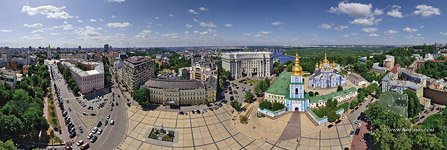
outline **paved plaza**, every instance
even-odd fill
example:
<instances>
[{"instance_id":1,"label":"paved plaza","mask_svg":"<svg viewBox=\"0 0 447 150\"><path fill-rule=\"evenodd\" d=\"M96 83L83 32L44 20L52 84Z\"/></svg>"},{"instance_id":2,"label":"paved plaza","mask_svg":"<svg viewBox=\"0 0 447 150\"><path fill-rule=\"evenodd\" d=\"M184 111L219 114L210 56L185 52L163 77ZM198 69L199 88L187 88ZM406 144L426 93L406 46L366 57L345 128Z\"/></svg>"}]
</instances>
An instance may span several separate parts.
<instances>
[{"instance_id":1,"label":"paved plaza","mask_svg":"<svg viewBox=\"0 0 447 150\"><path fill-rule=\"evenodd\" d=\"M247 135L246 132L240 132L235 124L239 120L233 120L238 113L232 114L232 109L229 105L225 105L219 109L199 114L178 115L177 112L170 112L157 110L153 111L146 111L134 106L127 109L128 121L127 130L125 138L117 148L125 150L142 149L149 149L153 150L162 149L222 149L313 149L342 149L346 147L350 147L352 138L349 134L354 129L348 119L344 119L338 124L331 128L324 126L313 126L307 116L302 113L299 114L301 119L301 137L284 140L279 140L279 136L272 140L261 136ZM176 131L177 141L172 143L155 141L146 137L152 128L158 128L161 126L168 130ZM268 129L258 128L255 130L266 130ZM287 114L285 117L289 116L290 119L291 114ZM281 126L286 128L286 124Z\"/></svg>"}]
</instances>

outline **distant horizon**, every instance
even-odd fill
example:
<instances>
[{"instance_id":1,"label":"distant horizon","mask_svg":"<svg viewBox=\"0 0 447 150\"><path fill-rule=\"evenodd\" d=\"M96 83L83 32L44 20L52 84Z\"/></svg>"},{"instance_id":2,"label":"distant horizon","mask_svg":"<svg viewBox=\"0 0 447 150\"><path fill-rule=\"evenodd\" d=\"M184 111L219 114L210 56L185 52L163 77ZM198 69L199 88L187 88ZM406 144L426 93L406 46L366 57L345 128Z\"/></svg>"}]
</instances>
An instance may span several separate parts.
<instances>
[{"instance_id":1,"label":"distant horizon","mask_svg":"<svg viewBox=\"0 0 447 150\"><path fill-rule=\"evenodd\" d=\"M285 0L280 1L258 0L195 1L185 0L80 0L73 1L69 0L50 1L46 0L35 1L27 0L20 1L13 0L1 0L0 5L0 45L14 47L45 45L49 43L63 47L76 47L80 45L87 47L101 47L102 43L108 43L115 47L179 47L209 45L223 46L246 45L357 45L416 45L424 43L447 43L447 29L441 25L445 24L447 1L428 0L422 1L415 0L401 1L381 1L367 2L359 0L345 1L309 0L305 1Z\"/></svg>"},{"instance_id":2,"label":"distant horizon","mask_svg":"<svg viewBox=\"0 0 447 150\"><path fill-rule=\"evenodd\" d=\"M131 47L114 47L111 45L109 46L112 46L112 49L137 48L180 48L184 47L188 48L197 47L281 47L285 48L289 47L298 48L325 48L323 47L331 48L335 48L339 47L341 48L345 47L347 48L351 47L356 48L380 47L395 47L416 46L422 46L424 43L421 44L415 44L409 45L411 44L395 45L364 45L360 44L356 45L352 44L348 45L304 45L300 46L282 45L243 45L223 46L194 46L170 46L150 47L151 46L143 47L135 47L137 46ZM105 47L84 47L81 44L81 49L102 49ZM1 47L6 47L16 49L27 48L30 46L16 47L4 46L0 46ZM77 49L79 45L75 47L60 47L58 48L65 49ZM45 46L32 46L30 47L35 48L42 47L40 48L45 48L49 45ZM425 43L427 45L434 45L435 43ZM447 43L437 43L438 44L446 45L447 47ZM52 48L56 48L59 46L55 46L51 45Z\"/></svg>"}]
</instances>

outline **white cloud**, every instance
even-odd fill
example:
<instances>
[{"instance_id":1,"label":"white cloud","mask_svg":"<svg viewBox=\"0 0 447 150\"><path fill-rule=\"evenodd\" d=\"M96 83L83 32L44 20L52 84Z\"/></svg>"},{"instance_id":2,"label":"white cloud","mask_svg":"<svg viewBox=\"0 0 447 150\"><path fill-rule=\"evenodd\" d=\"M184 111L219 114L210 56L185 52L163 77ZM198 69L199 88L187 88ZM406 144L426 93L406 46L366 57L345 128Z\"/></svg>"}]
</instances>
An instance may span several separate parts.
<instances>
[{"instance_id":1,"label":"white cloud","mask_svg":"<svg viewBox=\"0 0 447 150\"><path fill-rule=\"evenodd\" d=\"M201 26L207 28L214 28L217 26L212 22L203 22L203 21L198 24Z\"/></svg>"},{"instance_id":2,"label":"white cloud","mask_svg":"<svg viewBox=\"0 0 447 150\"><path fill-rule=\"evenodd\" d=\"M160 18L158 16L153 18L156 19L158 20Z\"/></svg>"},{"instance_id":3,"label":"white cloud","mask_svg":"<svg viewBox=\"0 0 447 150\"><path fill-rule=\"evenodd\" d=\"M407 27L402 30L409 33L416 32L418 29Z\"/></svg>"},{"instance_id":4,"label":"white cloud","mask_svg":"<svg viewBox=\"0 0 447 150\"><path fill-rule=\"evenodd\" d=\"M351 3L341 2L340 2L337 7L331 7L329 11L329 12L333 13L342 14L347 14L354 17L365 17L371 14L372 4Z\"/></svg>"},{"instance_id":5,"label":"white cloud","mask_svg":"<svg viewBox=\"0 0 447 150\"><path fill-rule=\"evenodd\" d=\"M440 32L440 35L447 36L447 32Z\"/></svg>"},{"instance_id":6,"label":"white cloud","mask_svg":"<svg viewBox=\"0 0 447 150\"><path fill-rule=\"evenodd\" d=\"M384 31L384 33L385 35L392 36L398 33L398 31L390 29L386 31Z\"/></svg>"},{"instance_id":7,"label":"white cloud","mask_svg":"<svg viewBox=\"0 0 447 150\"><path fill-rule=\"evenodd\" d=\"M64 11L65 7L65 6L60 7L56 7L51 5L47 5L43 6L33 7L25 5L25 6L22 7L21 12L26 13L31 16L38 15L36 14L44 15L47 17L45 18L56 19L64 19L73 18L73 16L71 16L66 12Z\"/></svg>"},{"instance_id":8,"label":"white cloud","mask_svg":"<svg viewBox=\"0 0 447 150\"><path fill-rule=\"evenodd\" d=\"M349 28L347 25L341 25L339 26L334 28L334 30L338 31L342 31Z\"/></svg>"},{"instance_id":9,"label":"white cloud","mask_svg":"<svg viewBox=\"0 0 447 150\"><path fill-rule=\"evenodd\" d=\"M4 33L11 32L13 31L9 29L0 29L0 33Z\"/></svg>"},{"instance_id":10,"label":"white cloud","mask_svg":"<svg viewBox=\"0 0 447 150\"><path fill-rule=\"evenodd\" d=\"M193 27L193 25L187 24L184 26L188 29Z\"/></svg>"},{"instance_id":11,"label":"white cloud","mask_svg":"<svg viewBox=\"0 0 447 150\"><path fill-rule=\"evenodd\" d=\"M416 9L418 9L413 12L414 14L419 15L423 17L429 17L435 15L441 15L441 12L439 8L437 8L427 5L418 5L417 4Z\"/></svg>"},{"instance_id":12,"label":"white cloud","mask_svg":"<svg viewBox=\"0 0 447 150\"><path fill-rule=\"evenodd\" d=\"M363 28L360 30L366 33L375 33L378 29L379 28L371 27L365 27L367 28Z\"/></svg>"},{"instance_id":13,"label":"white cloud","mask_svg":"<svg viewBox=\"0 0 447 150\"><path fill-rule=\"evenodd\" d=\"M174 17L174 15L173 14L169 14L169 17Z\"/></svg>"},{"instance_id":14,"label":"white cloud","mask_svg":"<svg viewBox=\"0 0 447 150\"><path fill-rule=\"evenodd\" d=\"M379 9L376 8L373 13L372 15L379 16L383 14L384 13L383 10Z\"/></svg>"},{"instance_id":15,"label":"white cloud","mask_svg":"<svg viewBox=\"0 0 447 150\"><path fill-rule=\"evenodd\" d=\"M262 31L258 32L255 36L257 37L264 38L268 37L269 33L270 34L272 33L269 31Z\"/></svg>"},{"instance_id":16,"label":"white cloud","mask_svg":"<svg viewBox=\"0 0 447 150\"><path fill-rule=\"evenodd\" d=\"M69 22L64 22L62 29L66 31L71 30L75 29L74 28L73 25L68 23Z\"/></svg>"},{"instance_id":17,"label":"white cloud","mask_svg":"<svg viewBox=\"0 0 447 150\"><path fill-rule=\"evenodd\" d=\"M144 30L142 31L135 36L136 38L143 39L148 38L150 33L153 31L150 30Z\"/></svg>"},{"instance_id":18,"label":"white cloud","mask_svg":"<svg viewBox=\"0 0 447 150\"><path fill-rule=\"evenodd\" d=\"M376 34L371 34L368 36L373 37L378 37L380 35Z\"/></svg>"},{"instance_id":19,"label":"white cloud","mask_svg":"<svg viewBox=\"0 0 447 150\"><path fill-rule=\"evenodd\" d=\"M24 24L23 27L34 28L42 28L43 25L40 23L35 23L33 24Z\"/></svg>"},{"instance_id":20,"label":"white cloud","mask_svg":"<svg viewBox=\"0 0 447 150\"><path fill-rule=\"evenodd\" d=\"M40 29L32 31L33 34L39 33L43 33L46 32L42 29Z\"/></svg>"},{"instance_id":21,"label":"white cloud","mask_svg":"<svg viewBox=\"0 0 447 150\"><path fill-rule=\"evenodd\" d=\"M370 26L378 24L379 21L380 23L381 19L378 19L373 16L369 16L371 17L363 17L357 18L350 22L352 24L354 24L364 26Z\"/></svg>"},{"instance_id":22,"label":"white cloud","mask_svg":"<svg viewBox=\"0 0 447 150\"><path fill-rule=\"evenodd\" d=\"M50 32L50 35L57 36L58 35L62 35L59 33L52 32L51 34Z\"/></svg>"},{"instance_id":23,"label":"white cloud","mask_svg":"<svg viewBox=\"0 0 447 150\"><path fill-rule=\"evenodd\" d=\"M233 24L226 24L223 26L229 28L233 27Z\"/></svg>"},{"instance_id":24,"label":"white cloud","mask_svg":"<svg viewBox=\"0 0 447 150\"><path fill-rule=\"evenodd\" d=\"M193 9L189 9L188 12L189 13L194 15L198 15L199 13Z\"/></svg>"},{"instance_id":25,"label":"white cloud","mask_svg":"<svg viewBox=\"0 0 447 150\"><path fill-rule=\"evenodd\" d=\"M128 22L110 22L112 23L108 23L107 26L110 28L123 28L133 26Z\"/></svg>"},{"instance_id":26,"label":"white cloud","mask_svg":"<svg viewBox=\"0 0 447 150\"><path fill-rule=\"evenodd\" d=\"M79 23L83 23L83 20L79 19L76 21Z\"/></svg>"},{"instance_id":27,"label":"white cloud","mask_svg":"<svg viewBox=\"0 0 447 150\"><path fill-rule=\"evenodd\" d=\"M125 0L105 0L108 2L116 2L119 3L127 1Z\"/></svg>"},{"instance_id":28,"label":"white cloud","mask_svg":"<svg viewBox=\"0 0 447 150\"><path fill-rule=\"evenodd\" d=\"M22 36L21 39L32 40L44 40L44 38L37 34L35 34L31 36Z\"/></svg>"},{"instance_id":29,"label":"white cloud","mask_svg":"<svg viewBox=\"0 0 447 150\"><path fill-rule=\"evenodd\" d=\"M184 34L189 34L190 32L189 31L185 31Z\"/></svg>"},{"instance_id":30,"label":"white cloud","mask_svg":"<svg viewBox=\"0 0 447 150\"><path fill-rule=\"evenodd\" d=\"M250 33L243 33L244 36L250 36L252 34Z\"/></svg>"},{"instance_id":31,"label":"white cloud","mask_svg":"<svg viewBox=\"0 0 447 150\"><path fill-rule=\"evenodd\" d=\"M387 12L387 15L392 17L399 18L403 18L403 15L401 11L400 13L400 9L401 7L397 5L393 5L391 10Z\"/></svg>"},{"instance_id":32,"label":"white cloud","mask_svg":"<svg viewBox=\"0 0 447 150\"><path fill-rule=\"evenodd\" d=\"M178 38L177 33L164 33L166 34L162 34L161 36L169 39L177 39Z\"/></svg>"},{"instance_id":33,"label":"white cloud","mask_svg":"<svg viewBox=\"0 0 447 150\"><path fill-rule=\"evenodd\" d=\"M283 22L277 21L273 22L270 24L273 26L279 26L283 25Z\"/></svg>"},{"instance_id":34,"label":"white cloud","mask_svg":"<svg viewBox=\"0 0 447 150\"><path fill-rule=\"evenodd\" d=\"M101 35L97 30L99 29L90 26L86 26L83 28L81 27L76 30L75 33L76 33L80 36L85 37L96 37Z\"/></svg>"},{"instance_id":35,"label":"white cloud","mask_svg":"<svg viewBox=\"0 0 447 150\"><path fill-rule=\"evenodd\" d=\"M349 23L364 26L369 26L374 25L381 21L381 19L376 17L381 15L384 13L383 10L376 8L372 11L372 4L353 3L349 3L344 1L339 3L337 7L331 7L329 10L330 13L345 14L349 15L356 18Z\"/></svg>"},{"instance_id":36,"label":"white cloud","mask_svg":"<svg viewBox=\"0 0 447 150\"><path fill-rule=\"evenodd\" d=\"M198 9L201 11L208 11L210 9L203 7L199 7Z\"/></svg>"},{"instance_id":37,"label":"white cloud","mask_svg":"<svg viewBox=\"0 0 447 150\"><path fill-rule=\"evenodd\" d=\"M95 19L90 19L90 22L97 22L97 20Z\"/></svg>"},{"instance_id":38,"label":"white cloud","mask_svg":"<svg viewBox=\"0 0 447 150\"><path fill-rule=\"evenodd\" d=\"M324 23L320 25L319 28L324 29L326 29L327 30L332 28L332 25L330 24Z\"/></svg>"}]
</instances>

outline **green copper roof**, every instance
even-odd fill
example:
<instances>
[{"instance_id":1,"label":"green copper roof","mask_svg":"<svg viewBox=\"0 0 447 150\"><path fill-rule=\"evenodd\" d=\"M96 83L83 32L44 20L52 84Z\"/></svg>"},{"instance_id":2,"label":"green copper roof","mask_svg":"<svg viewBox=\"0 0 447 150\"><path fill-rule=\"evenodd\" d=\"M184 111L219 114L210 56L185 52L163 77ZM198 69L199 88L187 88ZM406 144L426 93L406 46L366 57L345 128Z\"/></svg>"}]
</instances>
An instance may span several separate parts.
<instances>
[{"instance_id":1,"label":"green copper roof","mask_svg":"<svg viewBox=\"0 0 447 150\"><path fill-rule=\"evenodd\" d=\"M291 72L282 72L274 81L271 86L267 89L266 93L269 93L277 95L286 95L288 92L290 81Z\"/></svg>"},{"instance_id":2,"label":"green copper roof","mask_svg":"<svg viewBox=\"0 0 447 150\"><path fill-rule=\"evenodd\" d=\"M321 101L328 101L326 100L331 99L338 96L344 96L352 92L355 92L357 89L353 87L350 88L342 91L334 92L330 93L330 94L318 96L312 97L310 99L310 103L315 103Z\"/></svg>"}]
</instances>

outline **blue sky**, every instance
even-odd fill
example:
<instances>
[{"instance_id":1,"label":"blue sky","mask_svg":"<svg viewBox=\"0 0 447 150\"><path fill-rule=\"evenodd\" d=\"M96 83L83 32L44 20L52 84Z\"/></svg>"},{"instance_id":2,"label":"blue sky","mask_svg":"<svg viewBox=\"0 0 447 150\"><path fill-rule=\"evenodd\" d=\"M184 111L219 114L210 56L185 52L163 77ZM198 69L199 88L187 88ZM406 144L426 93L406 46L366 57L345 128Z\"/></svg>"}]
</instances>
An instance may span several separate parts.
<instances>
[{"instance_id":1,"label":"blue sky","mask_svg":"<svg viewBox=\"0 0 447 150\"><path fill-rule=\"evenodd\" d=\"M329 44L387 44L398 45L403 44L440 43L446 43L447 35L446 21L447 1L433 0L406 0L364 1L293 0L0 0L0 46L20 47L52 45L62 47L101 47L106 43L116 47L188 46L204 46L209 45L222 46L245 45L290 45L299 46Z\"/></svg>"}]
</instances>

